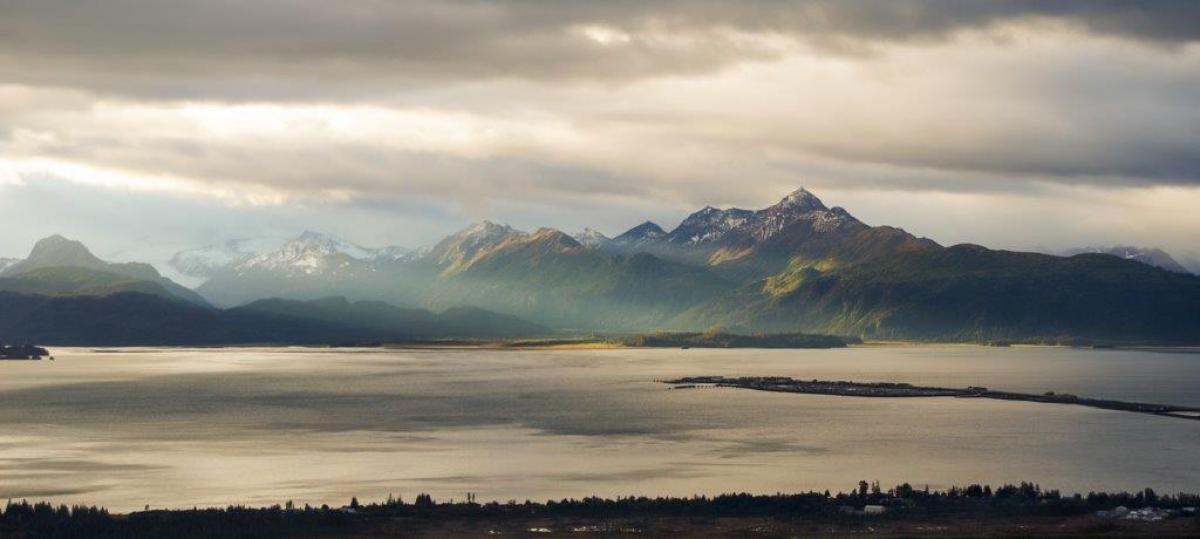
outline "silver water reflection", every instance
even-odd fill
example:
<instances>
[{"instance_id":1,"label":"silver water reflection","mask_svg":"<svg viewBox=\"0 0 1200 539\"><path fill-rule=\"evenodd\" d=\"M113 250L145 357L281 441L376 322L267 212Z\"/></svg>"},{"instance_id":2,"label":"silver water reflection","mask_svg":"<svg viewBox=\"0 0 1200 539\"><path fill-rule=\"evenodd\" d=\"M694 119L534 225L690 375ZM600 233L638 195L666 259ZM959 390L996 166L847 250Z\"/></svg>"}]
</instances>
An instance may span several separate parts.
<instances>
[{"instance_id":1,"label":"silver water reflection","mask_svg":"<svg viewBox=\"0 0 1200 539\"><path fill-rule=\"evenodd\" d=\"M1200 405L1200 354L1034 348L994 349L964 346L895 346L812 351L718 350L581 350L569 351L214 349L55 350L57 362L0 362L0 498L28 498L100 504L119 510L241 503L345 503L353 494L364 499L429 492L440 498L523 499L528 498L849 489L862 479L940 487L955 483L1029 480L1068 490L1115 489L1200 490L1200 422L1067 406L965 399L862 399L725 390L669 390L652 380L679 375L781 375L806 378L894 381L953 386L980 385L1023 391L1060 391L1130 400Z\"/></svg>"}]
</instances>

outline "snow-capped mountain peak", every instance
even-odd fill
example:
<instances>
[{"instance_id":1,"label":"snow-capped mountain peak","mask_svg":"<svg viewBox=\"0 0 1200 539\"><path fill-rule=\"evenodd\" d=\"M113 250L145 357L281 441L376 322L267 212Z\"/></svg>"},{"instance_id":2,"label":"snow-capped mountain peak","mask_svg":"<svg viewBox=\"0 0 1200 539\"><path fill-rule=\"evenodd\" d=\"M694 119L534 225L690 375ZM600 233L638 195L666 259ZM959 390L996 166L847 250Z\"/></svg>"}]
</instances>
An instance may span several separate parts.
<instances>
[{"instance_id":1,"label":"snow-capped mountain peak","mask_svg":"<svg viewBox=\"0 0 1200 539\"><path fill-rule=\"evenodd\" d=\"M336 236L312 231L305 231L296 238L287 242L280 249L255 256L237 265L237 270L273 270L300 271L306 274L312 274L333 271L359 263L365 264L378 261L399 261L412 259L416 252L407 248L392 246L376 249L362 246Z\"/></svg>"},{"instance_id":2,"label":"snow-capped mountain peak","mask_svg":"<svg viewBox=\"0 0 1200 539\"><path fill-rule=\"evenodd\" d=\"M666 241L677 246L705 246L732 242L744 245L769 239L801 221L809 221L812 225L811 230L819 232L830 232L858 221L843 210L830 210L812 193L801 187L770 207L755 211L736 208L720 209L708 206L690 215L675 229L666 236Z\"/></svg>"},{"instance_id":3,"label":"snow-capped mountain peak","mask_svg":"<svg viewBox=\"0 0 1200 539\"><path fill-rule=\"evenodd\" d=\"M355 264L368 264L379 261L404 261L420 255L415 251L406 248L393 246L377 249L364 247L333 235L307 230L291 240L268 238L235 239L219 244L177 252L170 262L171 266L185 275L208 278L225 271L241 273L252 271L268 271L309 275L330 272Z\"/></svg>"},{"instance_id":4,"label":"snow-capped mountain peak","mask_svg":"<svg viewBox=\"0 0 1200 539\"><path fill-rule=\"evenodd\" d=\"M785 197L777 204L756 212L759 222L753 236L761 240L770 238L798 221L806 220L812 223L812 229L819 232L830 232L847 223L858 221L840 207L831 210L824 205L822 201L802 186Z\"/></svg>"},{"instance_id":5,"label":"snow-capped mountain peak","mask_svg":"<svg viewBox=\"0 0 1200 539\"><path fill-rule=\"evenodd\" d=\"M582 245L587 247L594 248L602 246L611 241L607 236L597 231L590 228L585 228L584 230L574 235L573 238Z\"/></svg>"},{"instance_id":6,"label":"snow-capped mountain peak","mask_svg":"<svg viewBox=\"0 0 1200 539\"><path fill-rule=\"evenodd\" d=\"M718 241L731 231L736 230L755 218L755 213L748 210L733 208L722 210L707 206L689 216L674 230L667 237L668 242L680 244L696 245Z\"/></svg>"},{"instance_id":7,"label":"snow-capped mountain peak","mask_svg":"<svg viewBox=\"0 0 1200 539\"><path fill-rule=\"evenodd\" d=\"M824 211L829 209L822 202L822 201L806 189L801 187L788 195L775 205L767 209L767 211L785 211L803 213L814 211Z\"/></svg>"},{"instance_id":8,"label":"snow-capped mountain peak","mask_svg":"<svg viewBox=\"0 0 1200 539\"><path fill-rule=\"evenodd\" d=\"M216 273L242 263L256 256L279 249L287 241L280 238L259 237L255 238L234 239L218 244L183 250L175 253L168 263L173 269L186 276L197 278L210 278Z\"/></svg>"},{"instance_id":9,"label":"snow-capped mountain peak","mask_svg":"<svg viewBox=\"0 0 1200 539\"><path fill-rule=\"evenodd\" d=\"M304 231L301 235L287 244L284 249L301 250L312 250L329 255L339 253L344 254L354 259L363 260L374 258L377 250L363 247L338 237L313 231Z\"/></svg>"}]
</instances>

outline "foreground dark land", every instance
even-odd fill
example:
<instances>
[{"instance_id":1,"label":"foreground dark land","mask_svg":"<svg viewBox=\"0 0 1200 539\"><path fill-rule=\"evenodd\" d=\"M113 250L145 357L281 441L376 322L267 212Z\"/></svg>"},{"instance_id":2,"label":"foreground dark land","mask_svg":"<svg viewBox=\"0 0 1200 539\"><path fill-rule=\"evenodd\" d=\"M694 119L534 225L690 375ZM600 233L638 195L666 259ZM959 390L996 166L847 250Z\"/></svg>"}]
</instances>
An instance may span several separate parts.
<instances>
[{"instance_id":1,"label":"foreground dark land","mask_svg":"<svg viewBox=\"0 0 1200 539\"><path fill-rule=\"evenodd\" d=\"M993 487L976 485L936 492L903 484L887 491L862 481L851 493L815 493L763 495L734 494L712 497L587 499L516 503L437 502L422 494L411 503L396 499L362 505L356 500L342 508L278 506L263 508L228 507L224 509L160 510L113 515L102 509L10 502L0 516L0 537L272 537L317 536L379 537L388 536L425 537L501 535L562 536L636 534L711 537L738 536L854 536L866 534L889 536L1109 536L1180 537L1200 535L1199 496L1191 493L1163 497L1148 489L1134 493L1096 493L1068 495L1030 483Z\"/></svg>"},{"instance_id":2,"label":"foreground dark land","mask_svg":"<svg viewBox=\"0 0 1200 539\"><path fill-rule=\"evenodd\" d=\"M721 376L696 376L663 381L681 389L706 385L776 392L879 398L942 397L977 398L1059 404L1070 404L1112 410L1150 414L1194 420L1200 420L1200 408L1161 404L1143 403L1081 397L1071 394L1050 392L1035 394L993 390L985 387L952 388L919 386L903 383L880 382L868 383L844 381L798 380L786 377L749 377L729 378Z\"/></svg>"}]
</instances>

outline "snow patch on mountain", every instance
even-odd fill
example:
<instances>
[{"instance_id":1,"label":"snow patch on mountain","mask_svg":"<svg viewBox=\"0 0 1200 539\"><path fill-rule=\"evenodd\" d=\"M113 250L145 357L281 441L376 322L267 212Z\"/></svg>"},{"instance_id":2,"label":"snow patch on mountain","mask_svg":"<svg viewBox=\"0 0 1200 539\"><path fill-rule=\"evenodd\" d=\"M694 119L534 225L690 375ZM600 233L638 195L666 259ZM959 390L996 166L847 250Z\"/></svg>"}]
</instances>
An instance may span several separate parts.
<instances>
[{"instance_id":1,"label":"snow patch on mountain","mask_svg":"<svg viewBox=\"0 0 1200 539\"><path fill-rule=\"evenodd\" d=\"M309 252L331 255L340 253L358 260L367 260L375 258L378 250L364 247L335 236L311 231L305 231L297 238L288 243L285 249L289 246L293 249L299 249Z\"/></svg>"},{"instance_id":2,"label":"snow patch on mountain","mask_svg":"<svg viewBox=\"0 0 1200 539\"><path fill-rule=\"evenodd\" d=\"M223 243L179 251L168 261L168 265L183 275L196 278L208 278L216 273L245 262L257 256L279 249L287 241L281 238L272 238L261 237L253 238L232 239Z\"/></svg>"},{"instance_id":3,"label":"snow patch on mountain","mask_svg":"<svg viewBox=\"0 0 1200 539\"><path fill-rule=\"evenodd\" d=\"M801 187L788 195L775 205L763 211L789 212L804 213L818 211L824 211L828 209L822 202L822 201L806 189Z\"/></svg>"},{"instance_id":4,"label":"snow patch on mountain","mask_svg":"<svg viewBox=\"0 0 1200 539\"><path fill-rule=\"evenodd\" d=\"M236 239L220 244L180 251L168 263L181 273L197 277L209 278L218 273L229 271L240 273L255 271L279 272L285 275L311 275L327 273L334 274L351 266L377 262L405 262L420 256L425 252L396 246L391 246L377 249L365 247L335 236L312 231L305 231L294 239L264 238Z\"/></svg>"},{"instance_id":5,"label":"snow patch on mountain","mask_svg":"<svg viewBox=\"0 0 1200 539\"><path fill-rule=\"evenodd\" d=\"M729 233L742 227L756 217L753 211L734 208L723 210L707 206L699 211L690 215L674 230L666 236L666 241L678 244L697 245L719 241Z\"/></svg>"},{"instance_id":6,"label":"snow patch on mountain","mask_svg":"<svg viewBox=\"0 0 1200 539\"><path fill-rule=\"evenodd\" d=\"M811 221L813 230L820 232L831 232L848 223L858 222L842 208L829 209L814 195L801 187L774 205L757 211L734 208L721 210L710 206L690 215L674 230L665 236L665 241L676 245L695 246L720 243L728 239L763 241L769 239L795 223L806 220Z\"/></svg>"},{"instance_id":7,"label":"snow patch on mountain","mask_svg":"<svg viewBox=\"0 0 1200 539\"><path fill-rule=\"evenodd\" d=\"M593 248L597 248L605 246L612 240L605 235L597 231L590 228L585 228L584 230L572 236L577 242L586 247Z\"/></svg>"},{"instance_id":8,"label":"snow patch on mountain","mask_svg":"<svg viewBox=\"0 0 1200 539\"><path fill-rule=\"evenodd\" d=\"M411 249L406 247L396 246L390 246L375 250L371 258L373 261L398 262L405 262L419 259L430 251L430 247L424 247L417 249Z\"/></svg>"},{"instance_id":9,"label":"snow patch on mountain","mask_svg":"<svg viewBox=\"0 0 1200 539\"><path fill-rule=\"evenodd\" d=\"M812 229L818 232L832 232L845 223L856 220L840 207L830 210L814 195L802 187L793 192L774 205L756 212L753 235L760 241L768 239L795 223L804 220L812 221Z\"/></svg>"},{"instance_id":10,"label":"snow patch on mountain","mask_svg":"<svg viewBox=\"0 0 1200 539\"><path fill-rule=\"evenodd\" d=\"M278 271L289 274L313 275L318 274L335 274L353 269L359 269L377 261L394 261L408 259L414 252L402 247L388 247L377 249L365 247L335 236L311 231L306 231L298 237L285 243L280 249L255 256L233 266L234 271L242 272L251 271Z\"/></svg>"}]
</instances>

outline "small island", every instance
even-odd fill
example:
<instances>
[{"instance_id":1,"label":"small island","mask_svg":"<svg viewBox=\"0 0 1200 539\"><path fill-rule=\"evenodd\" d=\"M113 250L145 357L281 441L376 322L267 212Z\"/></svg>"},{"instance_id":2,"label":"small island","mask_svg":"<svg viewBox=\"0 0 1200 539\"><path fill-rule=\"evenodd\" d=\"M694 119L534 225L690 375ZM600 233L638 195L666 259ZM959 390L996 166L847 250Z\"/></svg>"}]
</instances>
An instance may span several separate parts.
<instances>
[{"instance_id":1,"label":"small island","mask_svg":"<svg viewBox=\"0 0 1200 539\"><path fill-rule=\"evenodd\" d=\"M39 360L50 355L46 348L30 345L12 345L0 344L0 360Z\"/></svg>"},{"instance_id":2,"label":"small island","mask_svg":"<svg viewBox=\"0 0 1200 539\"><path fill-rule=\"evenodd\" d=\"M1195 420L1200 420L1200 408L1192 407L1090 398L1066 393L1047 392L1039 394L992 390L986 387L949 388L920 386L905 383L885 382L874 382L870 383L847 381L798 380L787 377L749 377L729 378L721 376L693 376L661 381L672 385L672 389L691 389L701 387L725 387L777 392L877 398L938 397L978 398L1060 404L1070 404L1105 409L1149 414Z\"/></svg>"}]
</instances>

